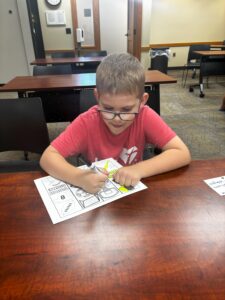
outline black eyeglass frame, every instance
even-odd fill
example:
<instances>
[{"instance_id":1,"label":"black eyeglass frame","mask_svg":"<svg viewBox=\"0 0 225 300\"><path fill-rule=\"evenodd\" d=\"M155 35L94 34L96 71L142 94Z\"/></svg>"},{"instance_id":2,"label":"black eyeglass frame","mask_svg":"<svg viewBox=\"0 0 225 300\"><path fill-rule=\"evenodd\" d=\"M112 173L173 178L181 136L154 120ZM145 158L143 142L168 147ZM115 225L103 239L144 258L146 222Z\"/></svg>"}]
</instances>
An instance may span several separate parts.
<instances>
[{"instance_id":1,"label":"black eyeglass frame","mask_svg":"<svg viewBox=\"0 0 225 300\"><path fill-rule=\"evenodd\" d=\"M135 116L139 114L139 112L129 112L131 113L125 112L116 112L105 110L98 109L99 112L104 113L108 113L114 116L111 117L113 118L105 118L103 113L102 116L102 117L107 120L112 120L117 116L121 119L119 120L126 121L132 121L135 117ZM134 118L127 120L124 119L120 116L122 115L134 115Z\"/></svg>"},{"instance_id":2,"label":"black eyeglass frame","mask_svg":"<svg viewBox=\"0 0 225 300\"><path fill-rule=\"evenodd\" d=\"M131 121L135 119L136 115L140 114L139 113L141 102L139 105L138 112L117 112L101 109L97 108L98 112L107 113L112 114L114 116L111 118L105 118L103 113L102 116L102 117L107 120L112 120L117 116L121 119L119 120L126 121ZM125 119L121 118L121 115L134 115L134 118L133 118L129 120L123 120ZM140 99L136 99L139 100L140 102Z\"/></svg>"}]
</instances>

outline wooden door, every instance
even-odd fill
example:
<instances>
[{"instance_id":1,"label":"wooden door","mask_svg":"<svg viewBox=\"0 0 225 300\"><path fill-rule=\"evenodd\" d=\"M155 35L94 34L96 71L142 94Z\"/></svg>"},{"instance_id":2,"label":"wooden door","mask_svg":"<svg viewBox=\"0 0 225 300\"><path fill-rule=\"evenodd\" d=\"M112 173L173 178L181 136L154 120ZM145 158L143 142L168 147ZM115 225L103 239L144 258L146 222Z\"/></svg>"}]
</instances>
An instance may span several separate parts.
<instances>
[{"instance_id":1,"label":"wooden door","mask_svg":"<svg viewBox=\"0 0 225 300\"><path fill-rule=\"evenodd\" d=\"M101 50L100 49L100 30L99 7L99 0L91 0L85 1L85 8L84 6L84 2L81 0L71 0L71 5L73 25L74 37L75 47L77 48L78 46L76 36L76 28L83 27L84 31L84 41L82 44L82 48L87 49Z\"/></svg>"},{"instance_id":2,"label":"wooden door","mask_svg":"<svg viewBox=\"0 0 225 300\"><path fill-rule=\"evenodd\" d=\"M128 21L127 42L127 52L134 55L135 56L140 60L141 54L141 46L142 26L142 0L128 0Z\"/></svg>"}]
</instances>

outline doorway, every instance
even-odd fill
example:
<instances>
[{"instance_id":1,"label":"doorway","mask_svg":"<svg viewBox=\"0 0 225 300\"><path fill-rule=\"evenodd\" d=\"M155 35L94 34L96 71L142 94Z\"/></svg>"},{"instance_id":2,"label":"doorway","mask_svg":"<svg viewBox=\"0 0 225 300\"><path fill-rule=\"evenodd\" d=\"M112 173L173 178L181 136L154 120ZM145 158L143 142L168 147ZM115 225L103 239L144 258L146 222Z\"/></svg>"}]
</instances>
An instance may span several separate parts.
<instances>
[{"instance_id":1,"label":"doorway","mask_svg":"<svg viewBox=\"0 0 225 300\"><path fill-rule=\"evenodd\" d=\"M141 54L142 8L142 0L116 0L118 1L110 0L89 0L85 1L81 0L71 0L71 13L73 21L73 31L76 32L76 28L80 25L77 16L78 15L77 8L82 10L82 13L89 21L88 29L92 28L91 31L93 35L93 41L89 38L86 44L82 45L85 49L102 50L108 50L107 53L118 52L128 52L140 59ZM37 58L45 57L45 53L37 4L37 0L27 0L27 4L33 41L34 46L35 56ZM82 7L82 2L89 3L90 9ZM74 33L74 39L75 45L73 46L77 48L76 37ZM36 26L34 31L32 25Z\"/></svg>"},{"instance_id":2,"label":"doorway","mask_svg":"<svg viewBox=\"0 0 225 300\"><path fill-rule=\"evenodd\" d=\"M141 53L142 8L142 0L122 0L118 1L108 0L71 0L71 4L73 24L73 31L76 33L76 28L80 27L84 27L84 38L87 34L87 41L82 42L82 48L99 50L103 49L108 51L109 53L114 52L128 52L140 59ZM74 40L77 48L76 36L74 33ZM92 39L90 39L91 33L92 35Z\"/></svg>"},{"instance_id":3,"label":"doorway","mask_svg":"<svg viewBox=\"0 0 225 300\"><path fill-rule=\"evenodd\" d=\"M135 56L140 60L141 54L141 46L142 26L142 0L128 0L128 15L127 36L127 52Z\"/></svg>"},{"instance_id":4,"label":"doorway","mask_svg":"<svg viewBox=\"0 0 225 300\"><path fill-rule=\"evenodd\" d=\"M45 55L44 46L42 34L38 7L37 0L26 0L28 13L31 31L31 33L33 45L35 57L36 59L39 58L45 58Z\"/></svg>"}]
</instances>

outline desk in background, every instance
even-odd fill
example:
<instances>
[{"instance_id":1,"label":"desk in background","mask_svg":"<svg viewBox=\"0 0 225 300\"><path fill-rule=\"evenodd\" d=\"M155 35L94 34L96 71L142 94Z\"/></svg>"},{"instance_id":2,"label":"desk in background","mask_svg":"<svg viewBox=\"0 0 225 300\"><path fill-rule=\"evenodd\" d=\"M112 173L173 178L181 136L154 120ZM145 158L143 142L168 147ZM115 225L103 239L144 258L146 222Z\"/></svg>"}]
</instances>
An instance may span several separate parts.
<instances>
[{"instance_id":1,"label":"desk in background","mask_svg":"<svg viewBox=\"0 0 225 300\"><path fill-rule=\"evenodd\" d=\"M225 44L220 44L222 45L210 45L210 48L213 49L218 49L222 50L225 49Z\"/></svg>"},{"instance_id":2,"label":"desk in background","mask_svg":"<svg viewBox=\"0 0 225 300\"><path fill-rule=\"evenodd\" d=\"M205 77L221 75L225 75L225 50L211 50L209 51L194 51L197 53L202 56L201 57L200 66L199 77L200 97L204 97L204 93L203 78ZM189 91L192 92L195 85L191 85L189 88Z\"/></svg>"},{"instance_id":3,"label":"desk in background","mask_svg":"<svg viewBox=\"0 0 225 300\"><path fill-rule=\"evenodd\" d=\"M53 225L35 186L33 180L46 174L37 172L0 174L0 226L1 230L0 249L0 291L1 299L107 299L194 299L199 300L224 299L225 291L225 198L218 195L203 182L204 179L225 175L225 160L213 160L209 161L193 161L190 166L143 180L149 188L59 224Z\"/></svg>"},{"instance_id":4,"label":"desk in background","mask_svg":"<svg viewBox=\"0 0 225 300\"><path fill-rule=\"evenodd\" d=\"M18 92L20 97L25 97L27 92L36 91L57 91L76 90L88 88L94 88L96 85L96 73L88 73L86 74L58 75L36 76L22 76L16 77L10 81L0 88L0 92ZM169 76L156 70L152 71L146 71L145 76L145 80L146 92L150 93L150 97L148 105L152 108L158 113L160 114L160 84L177 83L176 79Z\"/></svg>"},{"instance_id":5,"label":"desk in background","mask_svg":"<svg viewBox=\"0 0 225 300\"><path fill-rule=\"evenodd\" d=\"M94 57L82 57L62 58L53 58L37 59L31 62L31 65L55 65L70 64L71 66L72 72L73 74L86 73L95 73L98 66L102 60L103 60L104 56L98 56Z\"/></svg>"},{"instance_id":6,"label":"desk in background","mask_svg":"<svg viewBox=\"0 0 225 300\"><path fill-rule=\"evenodd\" d=\"M62 58L50 58L36 59L29 64L34 65L43 65L50 64L54 65L61 64L76 64L92 62L100 62L102 61L104 57L103 56L99 56L97 57L80 57Z\"/></svg>"}]
</instances>

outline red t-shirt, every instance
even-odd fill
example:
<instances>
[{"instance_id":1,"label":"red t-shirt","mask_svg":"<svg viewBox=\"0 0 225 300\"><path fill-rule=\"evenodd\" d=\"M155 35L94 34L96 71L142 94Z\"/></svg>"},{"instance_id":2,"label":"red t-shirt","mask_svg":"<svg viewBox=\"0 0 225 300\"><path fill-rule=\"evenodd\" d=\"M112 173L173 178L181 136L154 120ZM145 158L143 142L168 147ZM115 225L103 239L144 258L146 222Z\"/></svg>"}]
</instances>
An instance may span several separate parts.
<instances>
[{"instance_id":1,"label":"red t-shirt","mask_svg":"<svg viewBox=\"0 0 225 300\"><path fill-rule=\"evenodd\" d=\"M97 110L97 106L95 106L79 116L50 144L64 157L81 154L90 162L105 159L111 157L118 161L121 165L127 165L136 163L142 160L145 144L152 144L160 149L169 142L177 134L164 122L160 116L147 106L144 106L134 120L134 122L123 132L117 135L111 133Z\"/></svg>"}]
</instances>

